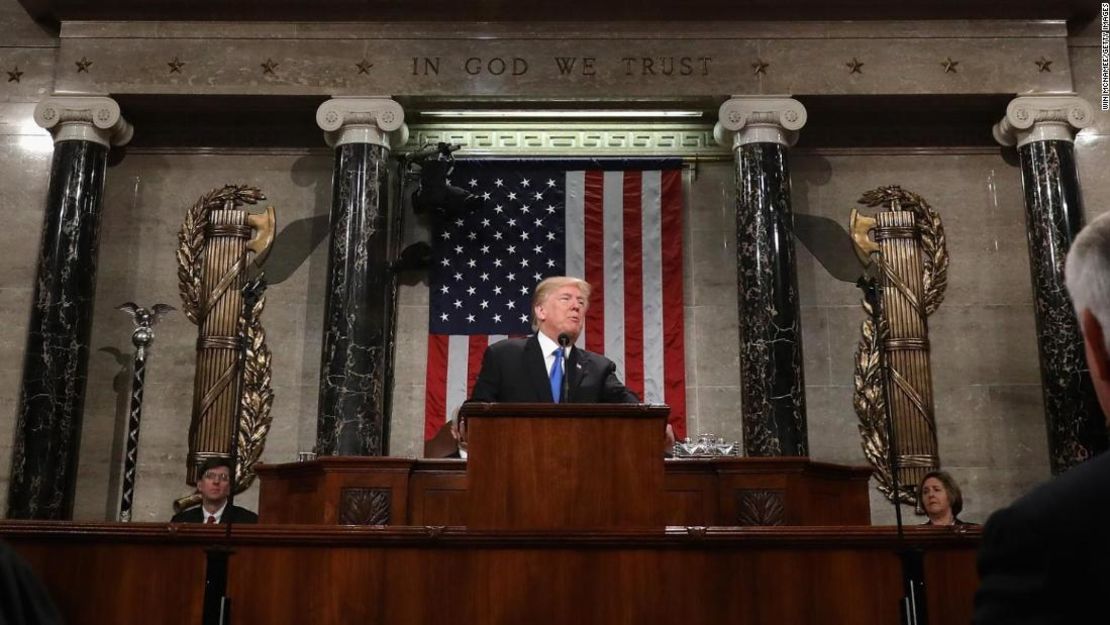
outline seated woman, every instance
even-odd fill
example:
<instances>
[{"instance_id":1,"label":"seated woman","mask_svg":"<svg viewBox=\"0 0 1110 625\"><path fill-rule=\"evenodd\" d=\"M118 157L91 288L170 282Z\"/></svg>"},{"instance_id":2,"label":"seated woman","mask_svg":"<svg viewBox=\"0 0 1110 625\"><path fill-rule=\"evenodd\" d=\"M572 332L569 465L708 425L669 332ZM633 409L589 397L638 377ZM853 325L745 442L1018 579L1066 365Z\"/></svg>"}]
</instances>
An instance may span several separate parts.
<instances>
[{"instance_id":1,"label":"seated woman","mask_svg":"<svg viewBox=\"0 0 1110 625\"><path fill-rule=\"evenodd\" d=\"M944 471L934 470L925 475L918 487L918 498L919 506L924 509L928 517L928 521L924 525L942 526L969 525L957 517L963 507L962 494L958 486L950 475Z\"/></svg>"}]
</instances>

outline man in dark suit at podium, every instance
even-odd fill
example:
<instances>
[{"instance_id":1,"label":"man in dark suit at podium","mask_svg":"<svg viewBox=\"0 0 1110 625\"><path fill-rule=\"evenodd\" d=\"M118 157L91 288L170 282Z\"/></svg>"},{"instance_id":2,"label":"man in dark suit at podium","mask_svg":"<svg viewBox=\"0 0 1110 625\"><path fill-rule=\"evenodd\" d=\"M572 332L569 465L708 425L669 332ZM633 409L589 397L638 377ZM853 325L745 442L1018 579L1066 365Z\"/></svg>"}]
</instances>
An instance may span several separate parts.
<instances>
[{"instance_id":1,"label":"man in dark suit at podium","mask_svg":"<svg viewBox=\"0 0 1110 625\"><path fill-rule=\"evenodd\" d=\"M508 402L639 403L639 398L624 386L617 376L615 363L603 356L576 348L573 344L580 334L589 303L590 285L582 279L561 276L547 278L537 285L532 298L532 325L536 333L526 338L508 339L487 347L470 400L481 402Z\"/></svg>"},{"instance_id":2,"label":"man in dark suit at podium","mask_svg":"<svg viewBox=\"0 0 1110 625\"><path fill-rule=\"evenodd\" d=\"M639 403L639 398L617 378L615 363L603 356L575 347L574 343L581 332L592 288L586 281L572 277L559 276L546 278L537 285L532 298L532 323L535 334L529 337L503 340L487 348L469 401L483 402L534 403L564 402L579 403ZM425 456L430 457L465 456L466 424L453 421L442 427L438 434L425 444ZM675 441L672 425L667 424L665 430L666 449L672 449Z\"/></svg>"},{"instance_id":3,"label":"man in dark suit at podium","mask_svg":"<svg viewBox=\"0 0 1110 625\"><path fill-rule=\"evenodd\" d=\"M1106 594L1110 586L1110 454L1103 453L1064 473L991 516L985 527L978 563L981 583L975 599L974 623L978 625L1004 624L1061 624L1106 622L1110 611L1106 607ZM1110 212L1091 222L1077 237L1066 259L1066 282L1081 326L1091 378L1104 415L1110 415Z\"/></svg>"},{"instance_id":4,"label":"man in dark suit at podium","mask_svg":"<svg viewBox=\"0 0 1110 625\"><path fill-rule=\"evenodd\" d=\"M258 517L254 512L235 505L229 505L231 466L230 459L221 457L207 459L201 466L197 483L197 489L202 499L201 505L178 513L172 518L171 522L226 524L231 523L258 523Z\"/></svg>"}]
</instances>

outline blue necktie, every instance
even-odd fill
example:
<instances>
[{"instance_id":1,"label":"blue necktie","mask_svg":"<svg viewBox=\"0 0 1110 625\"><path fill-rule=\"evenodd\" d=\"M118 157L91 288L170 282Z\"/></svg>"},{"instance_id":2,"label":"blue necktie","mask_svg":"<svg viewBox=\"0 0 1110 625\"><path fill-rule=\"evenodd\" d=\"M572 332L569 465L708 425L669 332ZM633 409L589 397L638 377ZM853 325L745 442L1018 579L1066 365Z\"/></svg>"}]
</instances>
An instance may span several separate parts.
<instances>
[{"instance_id":1,"label":"blue necktie","mask_svg":"<svg viewBox=\"0 0 1110 625\"><path fill-rule=\"evenodd\" d=\"M555 352L555 357L550 374L550 378L553 401L558 404L561 400L562 381L564 375L563 366L563 347L560 346Z\"/></svg>"}]
</instances>

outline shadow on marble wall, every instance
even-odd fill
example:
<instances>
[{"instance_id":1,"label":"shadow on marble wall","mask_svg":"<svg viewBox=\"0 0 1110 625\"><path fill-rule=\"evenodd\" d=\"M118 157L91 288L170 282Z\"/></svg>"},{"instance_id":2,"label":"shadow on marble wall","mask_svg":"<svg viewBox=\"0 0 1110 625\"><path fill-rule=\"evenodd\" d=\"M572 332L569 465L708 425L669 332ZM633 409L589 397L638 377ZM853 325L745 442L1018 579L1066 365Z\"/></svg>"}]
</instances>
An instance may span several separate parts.
<instances>
[{"instance_id":1,"label":"shadow on marble wall","mask_svg":"<svg viewBox=\"0 0 1110 625\"><path fill-rule=\"evenodd\" d=\"M103 346L90 357L101 361L100 354L110 356L114 361L116 372L111 381L111 386L115 396L115 405L114 410L115 420L109 458L121 467L125 454L124 449L126 442L130 408L131 372L133 353L122 351L114 346ZM119 497L122 481L122 472L112 472L109 476L105 509L109 511L119 506Z\"/></svg>"}]
</instances>

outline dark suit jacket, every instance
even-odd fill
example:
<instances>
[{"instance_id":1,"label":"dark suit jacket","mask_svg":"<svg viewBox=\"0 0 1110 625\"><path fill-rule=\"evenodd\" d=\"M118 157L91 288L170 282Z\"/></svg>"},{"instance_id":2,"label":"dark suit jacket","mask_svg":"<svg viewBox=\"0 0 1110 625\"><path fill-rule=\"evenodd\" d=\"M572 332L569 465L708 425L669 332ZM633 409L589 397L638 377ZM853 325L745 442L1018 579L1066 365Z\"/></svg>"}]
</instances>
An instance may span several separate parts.
<instances>
[{"instance_id":1,"label":"dark suit jacket","mask_svg":"<svg viewBox=\"0 0 1110 625\"><path fill-rule=\"evenodd\" d=\"M526 338L508 339L489 346L484 355L482 364L470 400L482 402L537 403L553 401L549 375L538 339L533 335ZM573 347L566 363L568 401L575 403L639 403L639 398L625 387L617 377L615 364L605 357Z\"/></svg>"},{"instance_id":2,"label":"dark suit jacket","mask_svg":"<svg viewBox=\"0 0 1110 625\"><path fill-rule=\"evenodd\" d=\"M232 521L237 524L249 524L258 523L258 516L254 512L238 506L232 505L226 509L220 519L220 524L226 524ZM181 512L172 517L171 522L178 523L182 522L189 523L204 523L204 516L201 506L197 506Z\"/></svg>"},{"instance_id":3,"label":"dark suit jacket","mask_svg":"<svg viewBox=\"0 0 1110 625\"><path fill-rule=\"evenodd\" d=\"M36 577L24 560L4 543L0 541L0 625L60 625L64 622L42 583Z\"/></svg>"},{"instance_id":4,"label":"dark suit jacket","mask_svg":"<svg viewBox=\"0 0 1110 625\"><path fill-rule=\"evenodd\" d=\"M1110 611L1106 599L1110 590L1110 453L1104 453L1044 484L1010 506L993 514L985 526L978 564L981 583L975 598L974 623L978 625L1009 624L1050 624L1110 622Z\"/></svg>"}]
</instances>

